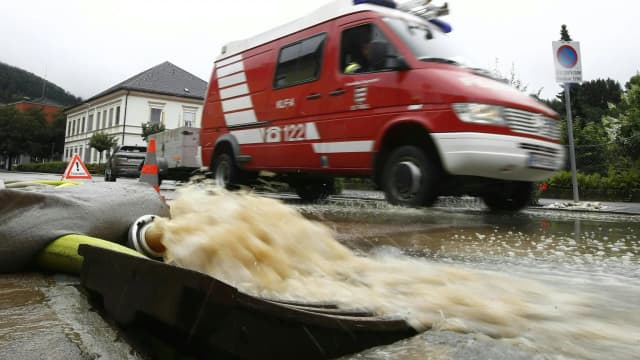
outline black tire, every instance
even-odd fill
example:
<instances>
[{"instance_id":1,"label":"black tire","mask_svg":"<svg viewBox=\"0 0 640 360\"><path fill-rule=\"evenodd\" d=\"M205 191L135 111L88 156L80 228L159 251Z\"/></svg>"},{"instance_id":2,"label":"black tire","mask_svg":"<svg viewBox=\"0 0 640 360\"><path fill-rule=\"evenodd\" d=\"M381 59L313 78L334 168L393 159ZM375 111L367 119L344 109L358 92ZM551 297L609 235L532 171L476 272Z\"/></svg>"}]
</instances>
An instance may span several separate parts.
<instances>
[{"instance_id":1,"label":"black tire","mask_svg":"<svg viewBox=\"0 0 640 360\"><path fill-rule=\"evenodd\" d=\"M385 193L386 198L391 204L412 207L429 206L433 204L437 198L437 187L440 173L436 165L428 158L423 150L414 146L402 146L392 151L385 163L382 178L382 187Z\"/></svg>"},{"instance_id":2,"label":"black tire","mask_svg":"<svg viewBox=\"0 0 640 360\"><path fill-rule=\"evenodd\" d=\"M221 153L216 155L212 161L212 165L211 167L212 173L212 177L216 184L221 187L228 189L231 189L237 181L238 170L230 155L226 153Z\"/></svg>"},{"instance_id":3,"label":"black tire","mask_svg":"<svg viewBox=\"0 0 640 360\"><path fill-rule=\"evenodd\" d=\"M531 203L534 187L532 182L518 182L514 181L512 182L506 182L501 186L499 190L493 191L482 195L483 200L491 212L516 212L522 209Z\"/></svg>"},{"instance_id":4,"label":"black tire","mask_svg":"<svg viewBox=\"0 0 640 360\"><path fill-rule=\"evenodd\" d=\"M335 182L333 178L329 178L325 179L307 179L303 181L300 181L293 185L297 195L305 202L316 202L324 200L335 192Z\"/></svg>"},{"instance_id":5,"label":"black tire","mask_svg":"<svg viewBox=\"0 0 640 360\"><path fill-rule=\"evenodd\" d=\"M105 170L105 174L104 181L107 182L115 182L116 180L116 178L112 172L112 169L110 168L106 168Z\"/></svg>"}]
</instances>

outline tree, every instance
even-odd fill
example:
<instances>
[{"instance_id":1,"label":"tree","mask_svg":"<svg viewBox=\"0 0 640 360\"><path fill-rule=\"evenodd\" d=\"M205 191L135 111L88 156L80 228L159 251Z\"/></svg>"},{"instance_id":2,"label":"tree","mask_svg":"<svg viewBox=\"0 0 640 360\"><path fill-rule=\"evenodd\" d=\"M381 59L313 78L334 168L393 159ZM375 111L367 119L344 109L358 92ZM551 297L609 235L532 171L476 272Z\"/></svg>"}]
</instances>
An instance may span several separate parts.
<instances>
[{"instance_id":1,"label":"tree","mask_svg":"<svg viewBox=\"0 0 640 360\"><path fill-rule=\"evenodd\" d=\"M580 125L579 130L574 132L574 136L576 151L576 164L580 171L587 173L599 173L605 175L611 162L607 161L611 156L611 147L608 135L602 124L590 123L586 125L582 125L584 119L576 118L576 125Z\"/></svg>"},{"instance_id":2,"label":"tree","mask_svg":"<svg viewBox=\"0 0 640 360\"><path fill-rule=\"evenodd\" d=\"M99 159L98 164L100 164L100 160L102 157L102 153L106 150L113 148L117 143L116 135L110 135L103 132L97 132L92 135L89 142L89 146L97 150L100 155Z\"/></svg>"},{"instance_id":3,"label":"tree","mask_svg":"<svg viewBox=\"0 0 640 360\"><path fill-rule=\"evenodd\" d=\"M574 118L573 129L576 151L576 162L579 170L588 173L596 173L606 174L609 165L615 163L617 156L615 146L611 143L616 136L612 136L612 128L616 126L611 117L619 111L615 108L622 96L622 90L619 83L611 79L598 79L576 84L572 84L570 88L572 113ZM558 113L566 119L566 109L564 91L557 95L555 100L545 102ZM562 137L564 144L568 143L568 139L566 121L562 121Z\"/></svg>"},{"instance_id":4,"label":"tree","mask_svg":"<svg viewBox=\"0 0 640 360\"><path fill-rule=\"evenodd\" d=\"M0 155L7 157L9 169L11 164L15 158L19 156L24 150L23 145L25 141L26 132L22 125L22 114L13 107L7 106L5 107L0 107Z\"/></svg>"},{"instance_id":5,"label":"tree","mask_svg":"<svg viewBox=\"0 0 640 360\"><path fill-rule=\"evenodd\" d=\"M636 74L627 84L629 88L623 97L618 107L620 111L619 118L619 130L617 140L624 153L633 160L640 160L640 84L634 82L640 79Z\"/></svg>"},{"instance_id":6,"label":"tree","mask_svg":"<svg viewBox=\"0 0 640 360\"><path fill-rule=\"evenodd\" d=\"M640 72L637 72L636 75L632 76L628 82L626 83L625 84L625 91L627 91L631 90L632 86L635 85L640 85Z\"/></svg>"},{"instance_id":7,"label":"tree","mask_svg":"<svg viewBox=\"0 0 640 360\"><path fill-rule=\"evenodd\" d=\"M606 79L599 79L587 81L580 84L570 84L570 92L572 113L575 117L579 117L584 120L583 125L591 123L600 123L603 116L609 114L611 106L619 103L622 96L622 89L620 83L612 79L608 78ZM556 98L559 102L558 108L553 108L564 116L566 111L564 91L557 94Z\"/></svg>"},{"instance_id":8,"label":"tree","mask_svg":"<svg viewBox=\"0 0 640 360\"><path fill-rule=\"evenodd\" d=\"M51 153L50 155L52 160L61 158L61 155L64 150L65 135L66 127L66 116L62 110L55 114L52 122L49 127L49 141Z\"/></svg>"},{"instance_id":9,"label":"tree","mask_svg":"<svg viewBox=\"0 0 640 360\"><path fill-rule=\"evenodd\" d=\"M47 157L48 153L48 125L44 114L41 109L34 108L30 108L20 114L20 120L18 124L21 132L26 132L23 138L24 143L23 146L22 153L31 155L32 160L40 160Z\"/></svg>"},{"instance_id":10,"label":"tree","mask_svg":"<svg viewBox=\"0 0 640 360\"><path fill-rule=\"evenodd\" d=\"M24 112L18 111L12 106L7 106L0 109L0 155L7 157L10 163L21 154L27 154L31 156L32 160L40 160L48 157L49 151L49 127L46 121L45 116L41 110L33 108L29 109Z\"/></svg>"},{"instance_id":11,"label":"tree","mask_svg":"<svg viewBox=\"0 0 640 360\"><path fill-rule=\"evenodd\" d=\"M560 33L561 37L560 40L563 41L572 41L571 37L570 37L567 25L563 24L562 23Z\"/></svg>"},{"instance_id":12,"label":"tree","mask_svg":"<svg viewBox=\"0 0 640 360\"><path fill-rule=\"evenodd\" d=\"M146 141L148 141L149 136L153 134L161 132L165 130L165 128L164 124L160 123L154 123L148 122L142 124L142 130L141 137Z\"/></svg>"}]
</instances>

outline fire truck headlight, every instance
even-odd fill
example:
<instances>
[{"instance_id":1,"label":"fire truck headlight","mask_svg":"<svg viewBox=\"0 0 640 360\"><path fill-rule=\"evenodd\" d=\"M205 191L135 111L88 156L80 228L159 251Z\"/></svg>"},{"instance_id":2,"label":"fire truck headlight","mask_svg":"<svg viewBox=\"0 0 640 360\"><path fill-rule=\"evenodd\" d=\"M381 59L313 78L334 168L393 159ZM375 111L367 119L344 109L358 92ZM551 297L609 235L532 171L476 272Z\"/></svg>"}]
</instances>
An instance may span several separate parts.
<instances>
[{"instance_id":1,"label":"fire truck headlight","mask_svg":"<svg viewBox=\"0 0 640 360\"><path fill-rule=\"evenodd\" d=\"M490 125L509 126L504 118L503 108L500 106L476 103L457 103L453 105L453 109L460 120L466 122L480 124Z\"/></svg>"}]
</instances>

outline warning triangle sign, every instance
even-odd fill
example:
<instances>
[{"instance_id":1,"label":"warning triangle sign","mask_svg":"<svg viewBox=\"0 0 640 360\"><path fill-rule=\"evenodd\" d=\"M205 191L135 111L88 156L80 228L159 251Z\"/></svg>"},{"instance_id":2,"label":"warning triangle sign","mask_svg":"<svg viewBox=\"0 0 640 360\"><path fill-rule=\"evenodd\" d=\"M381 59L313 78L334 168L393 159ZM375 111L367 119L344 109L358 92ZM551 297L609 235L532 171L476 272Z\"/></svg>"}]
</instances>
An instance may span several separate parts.
<instances>
[{"instance_id":1,"label":"warning triangle sign","mask_svg":"<svg viewBox=\"0 0 640 360\"><path fill-rule=\"evenodd\" d=\"M71 161L67 167L61 179L92 179L92 178L88 170L82 161L77 153L75 153Z\"/></svg>"}]
</instances>

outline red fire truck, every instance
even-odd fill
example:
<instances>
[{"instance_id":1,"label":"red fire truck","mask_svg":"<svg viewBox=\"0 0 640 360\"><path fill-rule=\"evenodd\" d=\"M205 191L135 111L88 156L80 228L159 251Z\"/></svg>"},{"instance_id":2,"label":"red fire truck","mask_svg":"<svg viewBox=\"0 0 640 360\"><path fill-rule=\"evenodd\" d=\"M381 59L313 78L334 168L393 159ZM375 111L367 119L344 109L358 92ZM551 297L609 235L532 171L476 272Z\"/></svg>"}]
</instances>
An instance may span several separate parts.
<instances>
[{"instance_id":1,"label":"red fire truck","mask_svg":"<svg viewBox=\"0 0 640 360\"><path fill-rule=\"evenodd\" d=\"M441 195L468 194L481 197L491 210L516 211L527 205L531 197L533 182L547 178L564 165L564 148L559 143L559 116L541 103L483 72L460 64L451 52L447 33L451 26L439 19L449 8L418 0L399 5L387 0L336 0L305 17L248 39L227 44L215 63L205 102L200 139L203 164L208 165L217 182L224 186L249 180L262 170L275 173L294 188L300 197L306 200L322 199L332 192L334 177L371 177L391 203L410 206L429 206Z\"/></svg>"}]
</instances>

